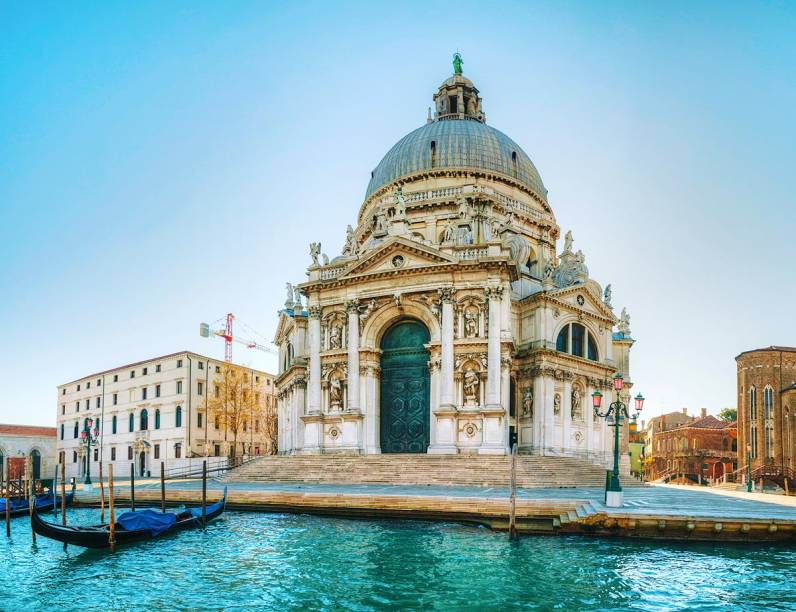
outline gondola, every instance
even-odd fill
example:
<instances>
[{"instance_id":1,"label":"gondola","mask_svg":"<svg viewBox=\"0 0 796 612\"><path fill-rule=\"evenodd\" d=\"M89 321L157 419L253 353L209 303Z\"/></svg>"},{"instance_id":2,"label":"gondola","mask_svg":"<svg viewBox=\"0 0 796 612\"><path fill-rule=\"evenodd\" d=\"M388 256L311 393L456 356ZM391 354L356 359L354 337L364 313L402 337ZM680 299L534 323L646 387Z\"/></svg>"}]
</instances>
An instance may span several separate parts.
<instances>
[{"instance_id":1,"label":"gondola","mask_svg":"<svg viewBox=\"0 0 796 612\"><path fill-rule=\"evenodd\" d=\"M37 510L42 512L52 510L55 503L59 509L61 506L61 496L56 496L51 492L46 494L35 496L35 506ZM10 501L10 516L13 517L28 515L30 511L28 499L24 498L12 498ZM0 518L5 515L7 499L3 497L0 500ZM74 489L66 495L66 505L71 507L74 497Z\"/></svg>"},{"instance_id":2,"label":"gondola","mask_svg":"<svg viewBox=\"0 0 796 612\"><path fill-rule=\"evenodd\" d=\"M180 513L165 513L149 509L121 513L115 520L115 542L117 546L139 541L157 538L175 532L202 526L202 508L188 508ZM36 534L68 544L95 549L109 548L109 524L91 526L63 526L44 521L35 510L31 516L32 529ZM222 499L218 502L206 506L205 521L209 522L220 516L225 510L227 491L226 486Z\"/></svg>"}]
</instances>

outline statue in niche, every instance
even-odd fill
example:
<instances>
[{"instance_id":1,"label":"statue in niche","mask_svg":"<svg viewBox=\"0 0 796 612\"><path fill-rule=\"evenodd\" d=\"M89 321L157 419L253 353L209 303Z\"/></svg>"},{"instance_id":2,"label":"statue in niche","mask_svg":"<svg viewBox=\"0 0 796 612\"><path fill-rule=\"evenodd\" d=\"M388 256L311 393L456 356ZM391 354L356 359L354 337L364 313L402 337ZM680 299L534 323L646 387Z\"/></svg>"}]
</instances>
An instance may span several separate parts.
<instances>
[{"instance_id":1,"label":"statue in niche","mask_svg":"<svg viewBox=\"0 0 796 612\"><path fill-rule=\"evenodd\" d=\"M582 417L581 408L581 396L580 391L576 388L574 388L571 393L571 418L574 420L578 420Z\"/></svg>"},{"instance_id":2,"label":"statue in niche","mask_svg":"<svg viewBox=\"0 0 796 612\"><path fill-rule=\"evenodd\" d=\"M567 253L571 252L572 247L573 243L573 239L571 230L566 232L565 237L564 248L564 252Z\"/></svg>"},{"instance_id":3,"label":"statue in niche","mask_svg":"<svg viewBox=\"0 0 796 612\"><path fill-rule=\"evenodd\" d=\"M457 229L456 224L453 219L448 221L445 227L443 237L443 242L453 242L456 236L456 231Z\"/></svg>"},{"instance_id":4,"label":"statue in niche","mask_svg":"<svg viewBox=\"0 0 796 612\"><path fill-rule=\"evenodd\" d=\"M386 232L386 214L383 209L379 209L375 216L375 227L374 229L375 233L381 233Z\"/></svg>"},{"instance_id":5,"label":"statue in niche","mask_svg":"<svg viewBox=\"0 0 796 612\"><path fill-rule=\"evenodd\" d=\"M460 245L465 245L472 244L473 240L472 231L469 226L460 226L458 229L458 233L456 243Z\"/></svg>"},{"instance_id":6,"label":"statue in niche","mask_svg":"<svg viewBox=\"0 0 796 612\"><path fill-rule=\"evenodd\" d=\"M342 326L334 323L330 329L329 344L331 349L340 349L342 342Z\"/></svg>"},{"instance_id":7,"label":"statue in niche","mask_svg":"<svg viewBox=\"0 0 796 612\"><path fill-rule=\"evenodd\" d=\"M480 383L477 372L468 369L464 374L463 381L463 385L465 401L465 405L477 405L478 403L479 387Z\"/></svg>"},{"instance_id":8,"label":"statue in niche","mask_svg":"<svg viewBox=\"0 0 796 612\"><path fill-rule=\"evenodd\" d=\"M354 234L352 226L349 223L346 230L346 239L344 247L342 251L342 255L354 255Z\"/></svg>"},{"instance_id":9,"label":"statue in niche","mask_svg":"<svg viewBox=\"0 0 796 612\"><path fill-rule=\"evenodd\" d=\"M459 201L458 206L458 216L462 222L469 222L471 215L470 204L466 198L462 197Z\"/></svg>"},{"instance_id":10,"label":"statue in niche","mask_svg":"<svg viewBox=\"0 0 796 612\"><path fill-rule=\"evenodd\" d=\"M612 298L612 287L609 283L604 290L603 299L604 305L610 309L612 308L611 300Z\"/></svg>"},{"instance_id":11,"label":"statue in niche","mask_svg":"<svg viewBox=\"0 0 796 612\"><path fill-rule=\"evenodd\" d=\"M555 416L559 416L561 411L561 396L558 392L554 396L554 402L553 407Z\"/></svg>"},{"instance_id":12,"label":"statue in niche","mask_svg":"<svg viewBox=\"0 0 796 612\"><path fill-rule=\"evenodd\" d=\"M553 264L552 260L548 260L545 266L544 273L544 279L547 280L551 279L555 268Z\"/></svg>"},{"instance_id":13,"label":"statue in niche","mask_svg":"<svg viewBox=\"0 0 796 612\"><path fill-rule=\"evenodd\" d=\"M466 338L472 338L477 336L478 332L478 314L474 312L470 311L465 311L464 316L464 329Z\"/></svg>"},{"instance_id":14,"label":"statue in niche","mask_svg":"<svg viewBox=\"0 0 796 612\"><path fill-rule=\"evenodd\" d=\"M474 116L476 113L476 100L475 96L470 96L467 101L466 110L467 114Z\"/></svg>"},{"instance_id":15,"label":"statue in niche","mask_svg":"<svg viewBox=\"0 0 796 612\"><path fill-rule=\"evenodd\" d=\"M371 299L368 303L365 308L360 314L360 320L363 324L377 308L377 303L375 299Z\"/></svg>"},{"instance_id":16,"label":"statue in niche","mask_svg":"<svg viewBox=\"0 0 796 612\"><path fill-rule=\"evenodd\" d=\"M330 403L331 408L339 410L342 405L342 385L340 380L335 374L329 379Z\"/></svg>"},{"instance_id":17,"label":"statue in niche","mask_svg":"<svg viewBox=\"0 0 796 612\"><path fill-rule=\"evenodd\" d=\"M523 395L522 404L522 416L533 418L533 392L528 388Z\"/></svg>"},{"instance_id":18,"label":"statue in niche","mask_svg":"<svg viewBox=\"0 0 796 612\"><path fill-rule=\"evenodd\" d=\"M312 242L310 245L310 254L312 258L312 266L319 266L319 261L318 259L321 252L321 243L317 242Z\"/></svg>"}]
</instances>

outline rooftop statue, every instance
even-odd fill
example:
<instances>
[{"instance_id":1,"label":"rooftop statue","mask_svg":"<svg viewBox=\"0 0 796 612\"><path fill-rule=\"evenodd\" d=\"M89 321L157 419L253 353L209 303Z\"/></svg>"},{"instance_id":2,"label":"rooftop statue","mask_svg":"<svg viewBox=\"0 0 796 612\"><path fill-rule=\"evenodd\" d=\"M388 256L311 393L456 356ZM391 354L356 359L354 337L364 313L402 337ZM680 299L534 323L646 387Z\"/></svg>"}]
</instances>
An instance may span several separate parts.
<instances>
[{"instance_id":1,"label":"rooftop statue","mask_svg":"<svg viewBox=\"0 0 796 612\"><path fill-rule=\"evenodd\" d=\"M571 252L572 248L573 240L571 229L565 233L564 251L562 252L566 253Z\"/></svg>"},{"instance_id":2,"label":"rooftop statue","mask_svg":"<svg viewBox=\"0 0 796 612\"><path fill-rule=\"evenodd\" d=\"M619 331L627 336L629 336L631 332L630 329L630 317L627 311L623 306L620 316L619 322L617 326Z\"/></svg>"},{"instance_id":3,"label":"rooftop statue","mask_svg":"<svg viewBox=\"0 0 796 612\"><path fill-rule=\"evenodd\" d=\"M462 66L463 62L461 54L457 51L453 56L453 62L454 73L458 75L462 75Z\"/></svg>"},{"instance_id":4,"label":"rooftop statue","mask_svg":"<svg viewBox=\"0 0 796 612\"><path fill-rule=\"evenodd\" d=\"M321 253L321 243L317 242L312 242L310 245L310 254L312 258L312 266L318 266L319 264L318 258Z\"/></svg>"},{"instance_id":5,"label":"rooftop statue","mask_svg":"<svg viewBox=\"0 0 796 612\"><path fill-rule=\"evenodd\" d=\"M608 308L612 308L611 300L612 298L612 287L609 283L605 288L603 298L604 303Z\"/></svg>"}]
</instances>

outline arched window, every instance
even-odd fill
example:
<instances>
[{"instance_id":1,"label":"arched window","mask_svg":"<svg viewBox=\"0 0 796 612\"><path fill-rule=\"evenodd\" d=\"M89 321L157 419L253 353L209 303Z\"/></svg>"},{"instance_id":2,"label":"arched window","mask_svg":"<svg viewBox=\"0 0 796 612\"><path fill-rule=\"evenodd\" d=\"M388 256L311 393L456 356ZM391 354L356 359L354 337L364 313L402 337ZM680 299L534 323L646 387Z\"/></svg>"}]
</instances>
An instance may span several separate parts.
<instances>
[{"instance_id":1,"label":"arched window","mask_svg":"<svg viewBox=\"0 0 796 612\"><path fill-rule=\"evenodd\" d=\"M773 419L773 389L768 385L764 390L764 411L765 419Z\"/></svg>"},{"instance_id":2,"label":"arched window","mask_svg":"<svg viewBox=\"0 0 796 612\"><path fill-rule=\"evenodd\" d=\"M112 420L112 434L116 434L117 432L117 415L113 415Z\"/></svg>"},{"instance_id":3,"label":"arched window","mask_svg":"<svg viewBox=\"0 0 796 612\"><path fill-rule=\"evenodd\" d=\"M737 452L737 439L734 439L732 440L731 449L733 452Z\"/></svg>"},{"instance_id":4,"label":"arched window","mask_svg":"<svg viewBox=\"0 0 796 612\"><path fill-rule=\"evenodd\" d=\"M512 174L516 179L518 176L518 172L517 155L516 151L512 151Z\"/></svg>"},{"instance_id":5,"label":"arched window","mask_svg":"<svg viewBox=\"0 0 796 612\"><path fill-rule=\"evenodd\" d=\"M182 408L178 405L175 412L175 427L181 427L182 425Z\"/></svg>"},{"instance_id":6,"label":"arched window","mask_svg":"<svg viewBox=\"0 0 796 612\"><path fill-rule=\"evenodd\" d=\"M142 432L148 430L148 413L147 409L143 409L140 413L139 418L139 428Z\"/></svg>"},{"instance_id":7,"label":"arched window","mask_svg":"<svg viewBox=\"0 0 796 612\"><path fill-rule=\"evenodd\" d=\"M437 163L437 158L436 143L435 141L431 141L430 145L431 161L431 166L432 168L436 167Z\"/></svg>"},{"instance_id":8,"label":"arched window","mask_svg":"<svg viewBox=\"0 0 796 612\"><path fill-rule=\"evenodd\" d=\"M155 415L155 423L154 425L155 429L160 429L160 410L156 408Z\"/></svg>"},{"instance_id":9,"label":"arched window","mask_svg":"<svg viewBox=\"0 0 796 612\"><path fill-rule=\"evenodd\" d=\"M129 415L128 423L129 427L129 432L133 432L134 430L134 414L131 412Z\"/></svg>"},{"instance_id":10,"label":"arched window","mask_svg":"<svg viewBox=\"0 0 796 612\"><path fill-rule=\"evenodd\" d=\"M750 389L748 393L748 399L749 417L751 421L755 421L757 418L756 392L756 389L753 385Z\"/></svg>"},{"instance_id":11,"label":"arched window","mask_svg":"<svg viewBox=\"0 0 796 612\"><path fill-rule=\"evenodd\" d=\"M556 345L556 350L594 361L598 361L599 357L596 340L591 332L589 332L583 324L575 323L570 323L563 327L557 336Z\"/></svg>"}]
</instances>

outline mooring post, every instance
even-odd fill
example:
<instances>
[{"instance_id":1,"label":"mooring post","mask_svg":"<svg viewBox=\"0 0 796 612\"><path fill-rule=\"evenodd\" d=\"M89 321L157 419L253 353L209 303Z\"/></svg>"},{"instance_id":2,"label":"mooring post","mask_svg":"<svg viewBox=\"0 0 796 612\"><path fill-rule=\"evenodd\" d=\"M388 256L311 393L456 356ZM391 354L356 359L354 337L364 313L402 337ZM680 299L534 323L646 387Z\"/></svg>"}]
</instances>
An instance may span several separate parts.
<instances>
[{"instance_id":1,"label":"mooring post","mask_svg":"<svg viewBox=\"0 0 796 612\"><path fill-rule=\"evenodd\" d=\"M57 519L58 508L57 499L58 470L57 464L54 470L54 474L53 483L51 488L51 492L53 499L53 518Z\"/></svg>"},{"instance_id":2,"label":"mooring post","mask_svg":"<svg viewBox=\"0 0 796 612\"><path fill-rule=\"evenodd\" d=\"M100 491L100 508L101 510L100 523L104 523L104 494L103 471L103 464L101 460L99 463L99 469Z\"/></svg>"},{"instance_id":3,"label":"mooring post","mask_svg":"<svg viewBox=\"0 0 796 612\"><path fill-rule=\"evenodd\" d=\"M131 508L132 511L135 511L135 474L134 476L135 468L135 464L131 462L131 469L130 473L131 481L130 486Z\"/></svg>"},{"instance_id":4,"label":"mooring post","mask_svg":"<svg viewBox=\"0 0 796 612\"><path fill-rule=\"evenodd\" d=\"M61 502L62 524L65 527L67 523L66 510L66 492L65 469L65 460L61 462L61 487L62 497Z\"/></svg>"},{"instance_id":5,"label":"mooring post","mask_svg":"<svg viewBox=\"0 0 796 612\"><path fill-rule=\"evenodd\" d=\"M161 491L161 511L165 514L165 472L164 463L165 462L161 461L160 466Z\"/></svg>"},{"instance_id":6,"label":"mooring post","mask_svg":"<svg viewBox=\"0 0 796 612\"><path fill-rule=\"evenodd\" d=\"M25 462L25 468L27 483L29 512L29 516L32 518L35 502L35 497L33 476L32 469L32 459L26 457ZM35 545L36 539L36 534L31 522L32 541Z\"/></svg>"},{"instance_id":7,"label":"mooring post","mask_svg":"<svg viewBox=\"0 0 796 612\"><path fill-rule=\"evenodd\" d=\"M516 526L516 464L517 444L516 442L512 445L511 452L510 475L510 496L509 519L509 541L517 539Z\"/></svg>"},{"instance_id":8,"label":"mooring post","mask_svg":"<svg viewBox=\"0 0 796 612\"><path fill-rule=\"evenodd\" d=\"M7 538L11 536L10 508L11 504L11 484L10 469L7 469L6 480L6 499L5 514L6 530ZM10 457L7 463L7 468L10 468Z\"/></svg>"},{"instance_id":9,"label":"mooring post","mask_svg":"<svg viewBox=\"0 0 796 612\"><path fill-rule=\"evenodd\" d=\"M203 459L202 478L202 521L203 529L206 525L206 500L207 484L206 480L207 476L207 461Z\"/></svg>"},{"instance_id":10,"label":"mooring post","mask_svg":"<svg viewBox=\"0 0 796 612\"><path fill-rule=\"evenodd\" d=\"M113 485L113 465L112 462L109 466L109 544L111 552L115 552L115 523L114 508Z\"/></svg>"}]
</instances>

